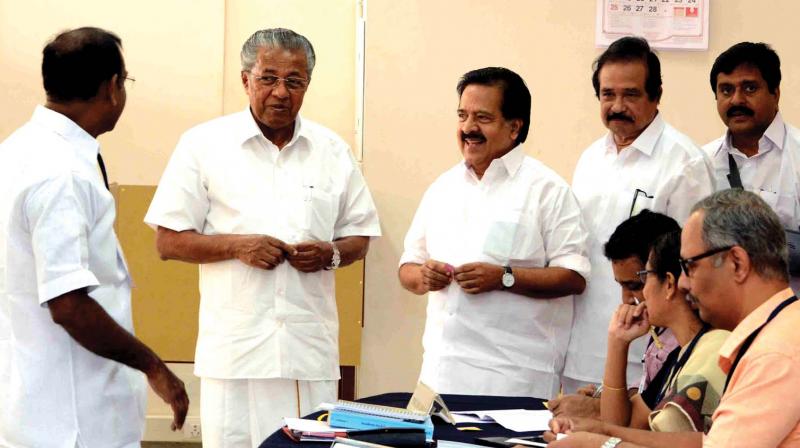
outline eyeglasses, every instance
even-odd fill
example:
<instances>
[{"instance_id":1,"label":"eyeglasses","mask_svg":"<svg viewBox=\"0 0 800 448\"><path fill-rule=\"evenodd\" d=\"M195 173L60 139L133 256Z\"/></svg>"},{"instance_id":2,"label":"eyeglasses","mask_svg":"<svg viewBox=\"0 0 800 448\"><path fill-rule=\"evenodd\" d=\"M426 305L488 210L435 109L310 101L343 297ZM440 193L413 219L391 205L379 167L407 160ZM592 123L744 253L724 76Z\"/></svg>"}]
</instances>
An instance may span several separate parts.
<instances>
[{"instance_id":1,"label":"eyeglasses","mask_svg":"<svg viewBox=\"0 0 800 448\"><path fill-rule=\"evenodd\" d=\"M134 77L130 76L125 76L124 79L126 81L130 81L131 83L135 83L136 79Z\"/></svg>"},{"instance_id":2,"label":"eyeglasses","mask_svg":"<svg viewBox=\"0 0 800 448\"><path fill-rule=\"evenodd\" d=\"M253 74L254 78L261 86L270 88L278 86L279 81L282 81L287 89L293 91L301 91L307 88L309 81L308 79L296 77L290 77L284 78L272 75L260 76Z\"/></svg>"},{"instance_id":3,"label":"eyeglasses","mask_svg":"<svg viewBox=\"0 0 800 448\"><path fill-rule=\"evenodd\" d=\"M679 257L679 263L683 271L686 276L690 276L690 272L696 262L700 260L731 249L735 246L731 245L709 250L696 256L685 259Z\"/></svg>"},{"instance_id":4,"label":"eyeglasses","mask_svg":"<svg viewBox=\"0 0 800 448\"><path fill-rule=\"evenodd\" d=\"M645 284L647 279L647 275L651 273L654 274L657 272L653 270L648 270L644 269L646 270L637 271L636 274L642 284Z\"/></svg>"}]
</instances>

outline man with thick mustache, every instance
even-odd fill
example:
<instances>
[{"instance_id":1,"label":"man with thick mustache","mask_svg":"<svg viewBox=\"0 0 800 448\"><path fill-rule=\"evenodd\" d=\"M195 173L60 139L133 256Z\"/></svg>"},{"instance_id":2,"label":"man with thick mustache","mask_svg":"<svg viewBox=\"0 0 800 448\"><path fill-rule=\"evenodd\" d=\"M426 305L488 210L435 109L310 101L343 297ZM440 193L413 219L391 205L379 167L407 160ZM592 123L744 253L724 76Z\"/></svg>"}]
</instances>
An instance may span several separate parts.
<instances>
[{"instance_id":1,"label":"man with thick mustache","mask_svg":"<svg viewBox=\"0 0 800 448\"><path fill-rule=\"evenodd\" d=\"M603 245L621 222L645 208L670 216L680 223L685 221L693 204L713 191L713 180L709 162L700 149L688 138L666 123L658 109L662 92L660 61L643 38L625 37L616 41L595 61L592 82L600 107L600 117L609 132L586 149L579 160L573 176L573 189L582 209L585 223L589 231L588 248L593 277L582 296L575 298L575 313L563 381L565 392L572 392L586 383L601 383L606 353L606 330L608 322L619 303L616 281L622 283L636 279L614 278L611 263L603 256ZM643 372L641 358L647 341L641 340L631 346L629 353L628 382L631 386L639 383ZM628 301L641 291L630 291Z\"/></svg>"},{"instance_id":2,"label":"man with thick mustache","mask_svg":"<svg viewBox=\"0 0 800 448\"><path fill-rule=\"evenodd\" d=\"M241 81L250 101L247 109L206 122L186 132L179 140L144 221L157 228L157 248L162 258L200 264L200 313L194 373L201 378L202 441L204 447L255 447L282 425L282 417L309 414L319 403L336 400L339 375L338 323L333 270L365 257L371 237L380 235L377 213L369 191L346 143L330 130L298 115L317 59L310 41L288 29L275 28L257 31L244 43L241 53Z\"/></svg>"},{"instance_id":3,"label":"man with thick mustache","mask_svg":"<svg viewBox=\"0 0 800 448\"><path fill-rule=\"evenodd\" d=\"M442 393L550 397L557 393L572 319L572 295L583 291L590 268L585 253L586 232L582 223L580 209L567 183L549 168L525 154L522 144L526 139L530 122L531 94L520 76L506 68L489 67L468 72L458 82L457 139L464 160L440 176L426 191L405 239L405 250L400 260L399 275L402 286L417 295L428 294L427 320L423 343L425 350L420 380Z\"/></svg>"},{"instance_id":4,"label":"man with thick mustache","mask_svg":"<svg viewBox=\"0 0 800 448\"><path fill-rule=\"evenodd\" d=\"M799 230L800 218L800 131L784 122L779 110L781 72L779 57L769 45L762 43L741 42L729 48L716 59L710 72L710 83L715 96L718 112L727 129L726 133L703 148L712 160L718 189L742 188L756 193L769 204L779 217L784 228L795 232ZM800 285L800 280L797 276L798 267L790 262L792 274L792 285L796 290Z\"/></svg>"}]
</instances>

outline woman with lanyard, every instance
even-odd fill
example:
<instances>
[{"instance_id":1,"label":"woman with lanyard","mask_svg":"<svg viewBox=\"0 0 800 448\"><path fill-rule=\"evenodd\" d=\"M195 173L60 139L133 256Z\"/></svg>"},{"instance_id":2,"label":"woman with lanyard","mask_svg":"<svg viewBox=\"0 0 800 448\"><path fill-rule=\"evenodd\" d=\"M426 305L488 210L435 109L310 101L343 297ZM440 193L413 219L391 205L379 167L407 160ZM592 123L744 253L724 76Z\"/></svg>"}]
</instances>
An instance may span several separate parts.
<instances>
[{"instance_id":1,"label":"woman with lanyard","mask_svg":"<svg viewBox=\"0 0 800 448\"><path fill-rule=\"evenodd\" d=\"M661 236L654 245L644 271L637 273L644 284L643 295L644 301L638 305L621 304L609 324L608 347L601 410L606 411L621 399L627 399L628 389L625 381L628 352L628 347L633 340L646 334L651 325L669 328L676 336L681 349L672 354L659 375L663 375L660 387L649 388L644 397L638 394L631 397L630 427L658 431L707 431L724 386L725 376L717 365L717 353L730 332L719 330L712 330L701 321L683 293L677 286L681 270L678 260L680 249L680 231ZM609 412L602 412L605 421Z\"/></svg>"}]
</instances>

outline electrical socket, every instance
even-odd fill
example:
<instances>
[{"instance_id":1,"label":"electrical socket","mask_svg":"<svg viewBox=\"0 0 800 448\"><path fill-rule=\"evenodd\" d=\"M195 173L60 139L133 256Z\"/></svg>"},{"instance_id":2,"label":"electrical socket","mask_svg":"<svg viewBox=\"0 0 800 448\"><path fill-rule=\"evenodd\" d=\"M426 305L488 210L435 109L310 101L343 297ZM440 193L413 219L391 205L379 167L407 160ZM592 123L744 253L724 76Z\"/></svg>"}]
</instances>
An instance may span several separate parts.
<instances>
[{"instance_id":1,"label":"electrical socket","mask_svg":"<svg viewBox=\"0 0 800 448\"><path fill-rule=\"evenodd\" d=\"M191 418L187 418L183 427L184 439L200 439L202 435L201 423L199 418L195 417Z\"/></svg>"}]
</instances>

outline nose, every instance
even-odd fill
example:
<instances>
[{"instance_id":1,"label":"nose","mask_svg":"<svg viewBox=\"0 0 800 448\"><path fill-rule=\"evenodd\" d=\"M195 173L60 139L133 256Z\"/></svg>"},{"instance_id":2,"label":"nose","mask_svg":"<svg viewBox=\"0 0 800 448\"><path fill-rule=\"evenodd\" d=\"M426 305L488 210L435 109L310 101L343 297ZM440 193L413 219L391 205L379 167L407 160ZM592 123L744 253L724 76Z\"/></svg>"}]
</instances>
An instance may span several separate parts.
<instances>
[{"instance_id":1,"label":"nose","mask_svg":"<svg viewBox=\"0 0 800 448\"><path fill-rule=\"evenodd\" d=\"M285 84L285 80L279 79L276 85L272 88L271 95L280 98L285 98L289 97L290 93L288 89Z\"/></svg>"},{"instance_id":2,"label":"nose","mask_svg":"<svg viewBox=\"0 0 800 448\"><path fill-rule=\"evenodd\" d=\"M467 116L461 124L461 128L462 132L467 133L468 133L477 129L477 122L473 117L469 116Z\"/></svg>"},{"instance_id":3,"label":"nose","mask_svg":"<svg viewBox=\"0 0 800 448\"><path fill-rule=\"evenodd\" d=\"M688 276L684 273L679 277L678 282L678 289L685 294L685 293L689 293L691 288L691 281Z\"/></svg>"},{"instance_id":4,"label":"nose","mask_svg":"<svg viewBox=\"0 0 800 448\"><path fill-rule=\"evenodd\" d=\"M736 88L731 98L731 103L736 105L740 105L745 103L745 96L743 92L743 89L739 88Z\"/></svg>"},{"instance_id":5,"label":"nose","mask_svg":"<svg viewBox=\"0 0 800 448\"><path fill-rule=\"evenodd\" d=\"M626 304L635 304L635 299L633 298L637 295L635 293L624 287L622 289L622 302Z\"/></svg>"},{"instance_id":6,"label":"nose","mask_svg":"<svg viewBox=\"0 0 800 448\"><path fill-rule=\"evenodd\" d=\"M618 95L614 100L611 107L612 112L616 113L623 112L624 112L626 108L623 100L623 96L622 95Z\"/></svg>"}]
</instances>

